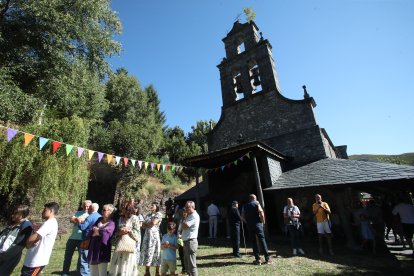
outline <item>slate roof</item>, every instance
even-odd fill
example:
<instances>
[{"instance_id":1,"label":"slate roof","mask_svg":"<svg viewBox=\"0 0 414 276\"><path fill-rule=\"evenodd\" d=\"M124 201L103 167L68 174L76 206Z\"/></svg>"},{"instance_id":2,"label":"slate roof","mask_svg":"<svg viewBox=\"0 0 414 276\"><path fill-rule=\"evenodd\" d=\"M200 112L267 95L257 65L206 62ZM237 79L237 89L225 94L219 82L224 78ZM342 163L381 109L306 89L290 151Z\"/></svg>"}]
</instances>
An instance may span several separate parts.
<instances>
[{"instance_id":1,"label":"slate roof","mask_svg":"<svg viewBox=\"0 0 414 276\"><path fill-rule=\"evenodd\" d=\"M290 171L285 172L274 182L272 186L263 190L274 190L294 188L330 185L352 184L356 183L379 182L385 181L414 179L414 166L410 166L400 165L378 162L363 161L344 159L337 159L327 158L309 164Z\"/></svg>"}]
</instances>

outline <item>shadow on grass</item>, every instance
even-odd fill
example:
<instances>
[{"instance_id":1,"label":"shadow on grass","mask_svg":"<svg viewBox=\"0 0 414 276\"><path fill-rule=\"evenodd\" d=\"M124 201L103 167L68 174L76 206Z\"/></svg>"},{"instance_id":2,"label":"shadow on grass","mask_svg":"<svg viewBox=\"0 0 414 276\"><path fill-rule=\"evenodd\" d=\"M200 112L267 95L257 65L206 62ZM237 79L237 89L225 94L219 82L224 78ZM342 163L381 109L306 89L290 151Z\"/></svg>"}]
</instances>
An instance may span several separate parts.
<instances>
[{"instance_id":1,"label":"shadow on grass","mask_svg":"<svg viewBox=\"0 0 414 276\"><path fill-rule=\"evenodd\" d=\"M246 265L246 263L242 261L225 261L227 262L220 261L222 262L218 261L220 262L215 262L203 263L197 264L197 267L201 268L204 267L224 267L229 266L242 265Z\"/></svg>"}]
</instances>

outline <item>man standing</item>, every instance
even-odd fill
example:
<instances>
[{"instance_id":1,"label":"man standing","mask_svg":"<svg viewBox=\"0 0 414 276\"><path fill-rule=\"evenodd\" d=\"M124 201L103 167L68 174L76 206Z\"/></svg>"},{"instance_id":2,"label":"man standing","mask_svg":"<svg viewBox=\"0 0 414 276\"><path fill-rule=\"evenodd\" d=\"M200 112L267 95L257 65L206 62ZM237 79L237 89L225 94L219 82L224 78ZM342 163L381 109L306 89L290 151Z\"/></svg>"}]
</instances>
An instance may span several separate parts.
<instances>
[{"instance_id":1,"label":"man standing","mask_svg":"<svg viewBox=\"0 0 414 276\"><path fill-rule=\"evenodd\" d=\"M59 205L55 202L51 202L44 205L44 209L42 213L42 217L45 221L38 230L29 237L26 243L26 248L28 248L25 259L24 264L21 270L21 276L35 276L39 275L44 267L48 265L49 261L56 238L58 230L58 224L55 215L57 215L59 209Z\"/></svg>"},{"instance_id":2,"label":"man standing","mask_svg":"<svg viewBox=\"0 0 414 276\"><path fill-rule=\"evenodd\" d=\"M209 238L216 238L217 234L217 227L218 217L220 214L218 207L212 202L211 203L207 209L207 213L209 217Z\"/></svg>"},{"instance_id":3,"label":"man standing","mask_svg":"<svg viewBox=\"0 0 414 276\"><path fill-rule=\"evenodd\" d=\"M329 216L331 213L330 207L329 207L328 203L322 201L322 198L320 194L315 194L315 202L312 207L314 215L315 215L317 224L317 228L319 243L319 253L322 254L323 252L323 237L325 236L327 240L330 254L334 255L332 247L332 240L331 238L332 234L330 225Z\"/></svg>"},{"instance_id":4,"label":"man standing","mask_svg":"<svg viewBox=\"0 0 414 276\"><path fill-rule=\"evenodd\" d=\"M76 249L78 250L78 254L77 269L78 273L80 270L80 263L81 257L80 246L82 239L82 232L78 226L78 219L85 220L89 215L88 210L92 202L89 200L85 200L83 203L83 210L77 211L70 219L70 223L74 224L73 226L72 233L67 241L65 251L63 266L62 276L68 276L71 263L73 255Z\"/></svg>"},{"instance_id":5,"label":"man standing","mask_svg":"<svg viewBox=\"0 0 414 276\"><path fill-rule=\"evenodd\" d=\"M82 232L82 239L80 252L81 254L80 259L81 257L80 264L80 272L79 270L80 275L84 276L88 276L90 275L89 270L89 266L87 258L88 254L88 248L89 244L88 243L89 239L87 237L92 228L95 223L101 216L98 212L99 206L97 203L92 203L88 210L89 216L85 219L81 219L77 218L78 226L79 228Z\"/></svg>"},{"instance_id":6,"label":"man standing","mask_svg":"<svg viewBox=\"0 0 414 276\"><path fill-rule=\"evenodd\" d=\"M232 202L232 207L230 211L231 231L231 236L233 248L233 255L236 257L241 257L240 252L240 230L241 216L238 208L238 204L237 200Z\"/></svg>"},{"instance_id":7,"label":"man standing","mask_svg":"<svg viewBox=\"0 0 414 276\"><path fill-rule=\"evenodd\" d=\"M192 201L188 201L185 205L185 217L180 225L182 232L182 239L184 243L184 253L185 265L187 272L189 276L197 276L198 274L196 262L196 256L198 245L198 231L200 222L200 218L199 214L195 211L195 203Z\"/></svg>"},{"instance_id":8,"label":"man standing","mask_svg":"<svg viewBox=\"0 0 414 276\"><path fill-rule=\"evenodd\" d=\"M400 196L401 198L401 202L399 203L393 208L392 213L395 216L399 215L400 217L400 221L402 225L402 228L404 236L409 246L412 251L413 256L414 254L413 240L414 226L414 205L412 204L412 200L409 194L407 194Z\"/></svg>"},{"instance_id":9,"label":"man standing","mask_svg":"<svg viewBox=\"0 0 414 276\"><path fill-rule=\"evenodd\" d=\"M264 212L262 208L259 203L258 203L254 194L249 194L249 202L244 205L242 212L242 218L246 221L249 231L251 241L253 245L253 251L255 258L254 264L259 265L261 264L258 245L257 246L256 236L263 250L265 259L265 264L272 264L270 257L265 239L263 226L265 223L265 219Z\"/></svg>"}]
</instances>

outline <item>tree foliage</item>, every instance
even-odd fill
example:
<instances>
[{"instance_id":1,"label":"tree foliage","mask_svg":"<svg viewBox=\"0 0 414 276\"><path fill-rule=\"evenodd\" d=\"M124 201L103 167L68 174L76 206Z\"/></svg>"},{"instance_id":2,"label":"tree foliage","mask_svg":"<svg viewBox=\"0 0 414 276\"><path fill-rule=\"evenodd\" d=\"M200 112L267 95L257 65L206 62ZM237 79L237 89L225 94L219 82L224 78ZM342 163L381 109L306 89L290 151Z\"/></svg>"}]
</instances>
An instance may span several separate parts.
<instances>
[{"instance_id":1,"label":"tree foliage","mask_svg":"<svg viewBox=\"0 0 414 276\"><path fill-rule=\"evenodd\" d=\"M246 22L249 22L254 21L254 20L256 16L256 12L250 7L247 7L243 8L243 10L244 13L246 18Z\"/></svg>"}]
</instances>

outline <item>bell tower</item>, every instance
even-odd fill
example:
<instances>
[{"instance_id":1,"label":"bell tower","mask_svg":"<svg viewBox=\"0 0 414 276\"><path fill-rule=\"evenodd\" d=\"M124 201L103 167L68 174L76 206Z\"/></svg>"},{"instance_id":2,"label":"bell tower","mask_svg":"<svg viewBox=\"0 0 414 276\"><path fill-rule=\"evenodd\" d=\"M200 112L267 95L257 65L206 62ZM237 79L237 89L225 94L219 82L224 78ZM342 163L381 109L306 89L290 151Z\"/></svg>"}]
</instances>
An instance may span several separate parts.
<instances>
[{"instance_id":1,"label":"bell tower","mask_svg":"<svg viewBox=\"0 0 414 276\"><path fill-rule=\"evenodd\" d=\"M218 66L220 72L223 107L224 108L242 99L247 98L257 93L280 92L274 60L272 54L272 47L267 39L263 39L262 34L257 32L259 29L253 21L244 23L236 21L231 30L223 40L225 46L226 56Z\"/></svg>"}]
</instances>

